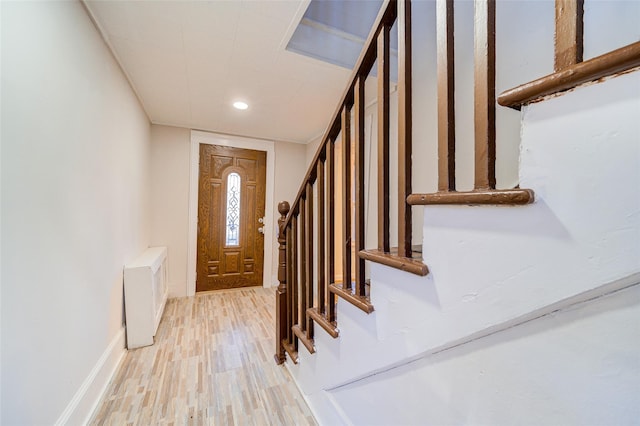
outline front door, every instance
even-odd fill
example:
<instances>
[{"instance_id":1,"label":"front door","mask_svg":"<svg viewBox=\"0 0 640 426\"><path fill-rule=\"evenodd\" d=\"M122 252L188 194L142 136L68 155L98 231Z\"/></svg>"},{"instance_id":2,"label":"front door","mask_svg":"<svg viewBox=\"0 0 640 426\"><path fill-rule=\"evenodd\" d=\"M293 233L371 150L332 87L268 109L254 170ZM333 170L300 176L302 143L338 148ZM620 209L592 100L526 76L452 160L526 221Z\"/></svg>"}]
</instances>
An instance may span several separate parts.
<instances>
[{"instance_id":1,"label":"front door","mask_svg":"<svg viewBox=\"0 0 640 426\"><path fill-rule=\"evenodd\" d=\"M263 282L263 269L264 247L263 220L265 208L266 152L200 143L198 209L197 268L196 291L203 291L251 286L261 286Z\"/></svg>"}]
</instances>

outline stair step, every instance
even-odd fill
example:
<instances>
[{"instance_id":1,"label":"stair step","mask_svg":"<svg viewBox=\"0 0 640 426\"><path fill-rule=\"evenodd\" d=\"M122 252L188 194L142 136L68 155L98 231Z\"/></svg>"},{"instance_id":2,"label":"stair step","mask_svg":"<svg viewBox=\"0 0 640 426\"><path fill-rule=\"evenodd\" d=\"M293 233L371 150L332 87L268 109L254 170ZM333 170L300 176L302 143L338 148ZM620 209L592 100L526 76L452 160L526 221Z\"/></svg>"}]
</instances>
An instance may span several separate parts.
<instances>
[{"instance_id":1,"label":"stair step","mask_svg":"<svg viewBox=\"0 0 640 426\"><path fill-rule=\"evenodd\" d=\"M302 342L305 347L311 354L315 353L315 347L313 339L309 339L305 331L303 331L299 325L294 325L292 328L293 333L295 334L298 339Z\"/></svg>"},{"instance_id":2,"label":"stair step","mask_svg":"<svg viewBox=\"0 0 640 426\"><path fill-rule=\"evenodd\" d=\"M368 296L364 297L353 294L352 289L344 288L343 284L337 283L333 283L329 285L329 291L333 293L347 301L360 309L368 314L374 311L374 308L370 301Z\"/></svg>"},{"instance_id":3,"label":"stair step","mask_svg":"<svg viewBox=\"0 0 640 426\"><path fill-rule=\"evenodd\" d=\"M428 268L422 261L422 250L421 246L416 246L412 251L412 258L401 257L397 255L397 247L391 249L391 253L387 253L377 250L363 250L358 253L360 258L398 269L421 276L426 276L428 273Z\"/></svg>"},{"instance_id":4,"label":"stair step","mask_svg":"<svg viewBox=\"0 0 640 426\"><path fill-rule=\"evenodd\" d=\"M282 344L286 352L294 363L297 364L298 360L298 352L296 347L297 343L293 344L294 343L289 343L286 339L282 341Z\"/></svg>"},{"instance_id":5,"label":"stair step","mask_svg":"<svg viewBox=\"0 0 640 426\"><path fill-rule=\"evenodd\" d=\"M329 322L324 314L318 312L317 308L308 308L307 311L307 316L309 317L319 325L330 335L334 338L338 338L339 332L337 328L337 324L334 322Z\"/></svg>"}]
</instances>

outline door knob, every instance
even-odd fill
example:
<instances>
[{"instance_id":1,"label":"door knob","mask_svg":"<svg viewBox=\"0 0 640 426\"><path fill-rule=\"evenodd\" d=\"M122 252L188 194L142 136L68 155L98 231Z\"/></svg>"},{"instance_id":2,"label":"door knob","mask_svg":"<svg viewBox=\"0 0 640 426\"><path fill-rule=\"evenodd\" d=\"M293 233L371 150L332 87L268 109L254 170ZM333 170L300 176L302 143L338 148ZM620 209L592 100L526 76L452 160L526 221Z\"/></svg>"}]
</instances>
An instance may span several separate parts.
<instances>
[{"instance_id":1,"label":"door knob","mask_svg":"<svg viewBox=\"0 0 640 426\"><path fill-rule=\"evenodd\" d=\"M259 227L257 230L259 233L264 234L264 227Z\"/></svg>"},{"instance_id":2,"label":"door knob","mask_svg":"<svg viewBox=\"0 0 640 426\"><path fill-rule=\"evenodd\" d=\"M260 217L258 220L258 222L262 224L263 222L264 224L264 217Z\"/></svg>"}]
</instances>

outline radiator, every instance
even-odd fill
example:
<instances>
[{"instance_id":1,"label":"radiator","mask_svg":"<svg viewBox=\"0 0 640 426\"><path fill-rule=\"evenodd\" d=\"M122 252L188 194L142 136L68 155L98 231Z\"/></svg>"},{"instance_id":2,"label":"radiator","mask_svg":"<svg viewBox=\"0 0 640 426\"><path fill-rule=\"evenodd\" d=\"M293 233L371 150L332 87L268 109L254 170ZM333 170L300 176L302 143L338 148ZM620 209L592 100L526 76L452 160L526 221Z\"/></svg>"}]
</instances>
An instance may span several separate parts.
<instances>
[{"instance_id":1,"label":"radiator","mask_svg":"<svg viewBox=\"0 0 640 426\"><path fill-rule=\"evenodd\" d=\"M166 303L168 292L167 247L151 247L146 250L136 259L124 267L125 308L127 344L129 349L152 345Z\"/></svg>"}]
</instances>

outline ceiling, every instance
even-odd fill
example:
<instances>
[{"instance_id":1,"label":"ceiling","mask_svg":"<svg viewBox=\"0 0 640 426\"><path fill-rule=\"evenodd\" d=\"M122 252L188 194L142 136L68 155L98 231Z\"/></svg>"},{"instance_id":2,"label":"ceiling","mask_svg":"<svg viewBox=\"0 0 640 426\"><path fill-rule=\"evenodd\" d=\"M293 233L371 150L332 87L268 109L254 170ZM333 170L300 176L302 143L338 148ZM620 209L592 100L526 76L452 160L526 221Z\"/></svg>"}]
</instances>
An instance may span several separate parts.
<instances>
[{"instance_id":1,"label":"ceiling","mask_svg":"<svg viewBox=\"0 0 640 426\"><path fill-rule=\"evenodd\" d=\"M288 42L309 5L310 0L156 1L106 1L84 0L89 11L130 81L152 122L156 123L273 140L307 143L322 134L329 122L350 76L350 70L286 50ZM249 104L249 109L241 111L232 108L232 102L242 100Z\"/></svg>"}]
</instances>

